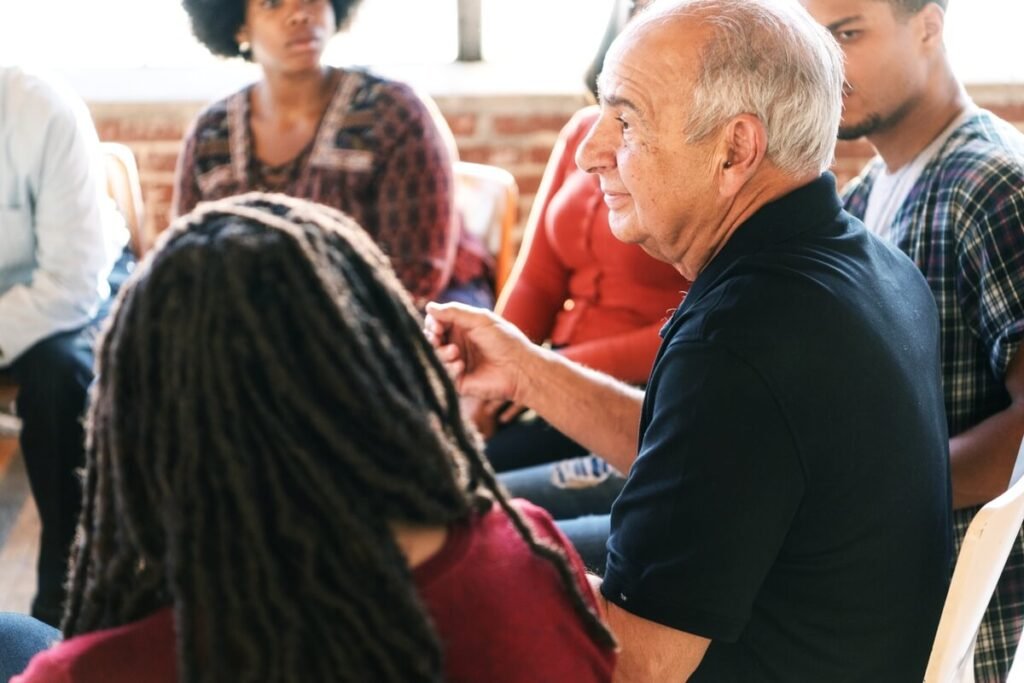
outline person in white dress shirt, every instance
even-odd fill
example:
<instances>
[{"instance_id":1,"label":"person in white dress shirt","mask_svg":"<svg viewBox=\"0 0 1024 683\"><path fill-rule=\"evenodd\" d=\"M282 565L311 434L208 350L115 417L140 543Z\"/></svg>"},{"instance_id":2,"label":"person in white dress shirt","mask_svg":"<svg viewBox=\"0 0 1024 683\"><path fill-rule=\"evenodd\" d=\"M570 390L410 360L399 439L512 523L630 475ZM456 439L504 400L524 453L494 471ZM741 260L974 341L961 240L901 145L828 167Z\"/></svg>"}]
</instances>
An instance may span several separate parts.
<instances>
[{"instance_id":1,"label":"person in white dress shirt","mask_svg":"<svg viewBox=\"0 0 1024 683\"><path fill-rule=\"evenodd\" d=\"M105 192L103 163L95 130L83 101L52 82L17 67L0 67L0 369L18 382L17 411L22 423L19 441L42 524L37 589L31 613L52 625L60 620L68 553L78 516L81 495L76 469L82 465L84 447L81 420L93 374L93 342L98 321L104 316L113 286L125 275L127 231Z\"/></svg>"}]
</instances>

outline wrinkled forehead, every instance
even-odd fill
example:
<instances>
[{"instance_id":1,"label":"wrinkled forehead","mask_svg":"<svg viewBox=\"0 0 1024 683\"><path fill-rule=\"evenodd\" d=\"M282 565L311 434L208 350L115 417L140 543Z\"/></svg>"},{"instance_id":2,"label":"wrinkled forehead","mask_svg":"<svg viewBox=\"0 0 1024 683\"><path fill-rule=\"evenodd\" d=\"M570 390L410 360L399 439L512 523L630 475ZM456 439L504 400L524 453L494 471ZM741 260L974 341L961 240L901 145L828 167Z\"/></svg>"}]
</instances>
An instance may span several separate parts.
<instances>
[{"instance_id":1,"label":"wrinkled forehead","mask_svg":"<svg viewBox=\"0 0 1024 683\"><path fill-rule=\"evenodd\" d=\"M689 91L692 87L699 69L701 49L708 36L707 28L697 18L690 16L663 16L656 5L651 14L640 17L623 31L613 43L606 56L603 69L598 79L598 89L604 96L624 87L648 92L652 97L658 95L660 90L669 89L673 92Z\"/></svg>"}]
</instances>

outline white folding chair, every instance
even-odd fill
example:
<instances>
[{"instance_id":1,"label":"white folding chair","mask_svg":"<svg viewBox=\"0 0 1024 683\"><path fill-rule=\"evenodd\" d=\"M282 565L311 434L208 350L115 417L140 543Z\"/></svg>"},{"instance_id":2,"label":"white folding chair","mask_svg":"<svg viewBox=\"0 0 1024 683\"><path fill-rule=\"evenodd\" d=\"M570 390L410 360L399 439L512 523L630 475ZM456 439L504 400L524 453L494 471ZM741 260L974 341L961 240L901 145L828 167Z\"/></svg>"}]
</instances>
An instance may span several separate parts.
<instances>
[{"instance_id":1,"label":"white folding chair","mask_svg":"<svg viewBox=\"0 0 1024 683\"><path fill-rule=\"evenodd\" d=\"M1024 521L1024 478L1019 477L1024 470L1024 443L1021 443L1009 490L981 508L972 521L963 540L937 631L924 679L925 683L974 683L973 665L976 635L985 610L989 603L1010 551Z\"/></svg>"},{"instance_id":2,"label":"white folding chair","mask_svg":"<svg viewBox=\"0 0 1024 683\"><path fill-rule=\"evenodd\" d=\"M508 277L515 257L512 238L518 219L518 187L514 177L505 169L490 165L460 161L454 163L455 193L455 205L462 216L464 228L481 239L487 249L495 258L495 294L499 293Z\"/></svg>"}]
</instances>

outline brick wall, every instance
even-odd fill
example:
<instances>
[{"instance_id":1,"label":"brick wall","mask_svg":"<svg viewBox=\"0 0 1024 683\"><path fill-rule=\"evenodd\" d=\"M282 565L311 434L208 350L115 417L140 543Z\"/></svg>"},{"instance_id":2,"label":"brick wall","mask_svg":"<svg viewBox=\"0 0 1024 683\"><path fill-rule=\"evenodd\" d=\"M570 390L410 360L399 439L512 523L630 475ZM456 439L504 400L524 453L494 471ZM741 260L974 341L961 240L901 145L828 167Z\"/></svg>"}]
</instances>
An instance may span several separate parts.
<instances>
[{"instance_id":1,"label":"brick wall","mask_svg":"<svg viewBox=\"0 0 1024 683\"><path fill-rule=\"evenodd\" d=\"M583 96L480 96L438 97L437 102L455 136L462 160L503 166L517 178L521 193L520 216L525 221L551 149L560 129L572 114L585 103ZM102 103L90 104L100 139L124 142L132 148L138 160L146 208L146 228L151 236L167 225L175 163L181 138L202 102L148 103ZM1024 86L984 86L970 89L975 101L1024 130ZM835 170L841 184L852 177L871 156L871 148L863 141L839 144Z\"/></svg>"}]
</instances>

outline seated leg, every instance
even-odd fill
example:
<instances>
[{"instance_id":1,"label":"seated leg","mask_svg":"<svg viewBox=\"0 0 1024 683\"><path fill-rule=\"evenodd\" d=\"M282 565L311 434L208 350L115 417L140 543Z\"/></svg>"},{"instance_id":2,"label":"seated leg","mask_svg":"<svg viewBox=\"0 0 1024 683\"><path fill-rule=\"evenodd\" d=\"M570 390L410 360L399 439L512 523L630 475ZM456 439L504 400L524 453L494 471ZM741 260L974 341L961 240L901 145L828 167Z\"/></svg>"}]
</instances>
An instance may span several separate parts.
<instances>
[{"instance_id":1,"label":"seated leg","mask_svg":"<svg viewBox=\"0 0 1024 683\"><path fill-rule=\"evenodd\" d=\"M597 456L590 455L550 464L534 466L500 474L497 478L513 497L523 498L546 510L556 520L565 520L583 516L608 514L625 481L623 476Z\"/></svg>"},{"instance_id":2,"label":"seated leg","mask_svg":"<svg viewBox=\"0 0 1024 683\"><path fill-rule=\"evenodd\" d=\"M33 615L45 622L56 625L61 617L69 551L75 532L82 495L77 470L84 465L84 436L82 422L88 388L93 378L92 328L57 334L37 343L16 360L11 369L20 386L16 408L22 421L20 442L32 491L38 508L42 529L38 562L37 591L32 610Z\"/></svg>"},{"instance_id":3,"label":"seated leg","mask_svg":"<svg viewBox=\"0 0 1024 683\"><path fill-rule=\"evenodd\" d=\"M0 681L7 681L12 677L23 672L34 655L49 648L61 639L60 631L36 619L26 615L10 613L0 613Z\"/></svg>"}]
</instances>

